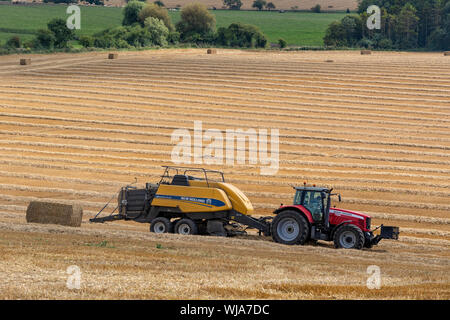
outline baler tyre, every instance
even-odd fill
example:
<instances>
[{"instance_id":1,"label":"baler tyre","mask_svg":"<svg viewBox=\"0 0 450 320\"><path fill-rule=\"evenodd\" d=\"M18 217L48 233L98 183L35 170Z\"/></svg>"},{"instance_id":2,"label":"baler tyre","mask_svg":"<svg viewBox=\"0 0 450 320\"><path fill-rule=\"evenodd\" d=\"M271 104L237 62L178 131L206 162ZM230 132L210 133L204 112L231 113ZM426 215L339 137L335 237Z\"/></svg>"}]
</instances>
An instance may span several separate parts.
<instances>
[{"instance_id":1,"label":"baler tyre","mask_svg":"<svg viewBox=\"0 0 450 320\"><path fill-rule=\"evenodd\" d=\"M156 217L151 223L150 228L150 232L159 233L172 233L173 231L173 225L170 221L170 220L164 217Z\"/></svg>"},{"instance_id":2,"label":"baler tyre","mask_svg":"<svg viewBox=\"0 0 450 320\"><path fill-rule=\"evenodd\" d=\"M280 243L289 245L293 245L298 244L303 245L307 241L309 234L309 224L305 218L300 214L294 211L285 211L278 214L273 220L271 233L274 241Z\"/></svg>"},{"instance_id":3,"label":"baler tyre","mask_svg":"<svg viewBox=\"0 0 450 320\"><path fill-rule=\"evenodd\" d=\"M187 218L183 218L178 221L175 225L174 232L179 234L186 235L194 235L198 234L198 228L196 224L193 220Z\"/></svg>"},{"instance_id":4,"label":"baler tyre","mask_svg":"<svg viewBox=\"0 0 450 320\"><path fill-rule=\"evenodd\" d=\"M346 224L338 228L334 234L333 238L334 242L334 246L337 248L354 249L362 249L364 245L365 240L364 235L362 231L359 227L350 224Z\"/></svg>"}]
</instances>

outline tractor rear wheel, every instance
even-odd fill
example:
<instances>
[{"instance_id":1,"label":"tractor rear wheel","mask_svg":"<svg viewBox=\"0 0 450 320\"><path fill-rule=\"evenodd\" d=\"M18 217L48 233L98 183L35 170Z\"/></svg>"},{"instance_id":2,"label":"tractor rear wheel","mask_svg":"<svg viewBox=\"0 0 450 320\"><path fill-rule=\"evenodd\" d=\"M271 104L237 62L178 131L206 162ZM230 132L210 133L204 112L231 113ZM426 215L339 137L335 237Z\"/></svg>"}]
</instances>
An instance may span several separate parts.
<instances>
[{"instance_id":1,"label":"tractor rear wheel","mask_svg":"<svg viewBox=\"0 0 450 320\"><path fill-rule=\"evenodd\" d=\"M175 225L174 232L179 234L188 235L194 235L198 234L198 228L196 223L192 220L187 218L183 218L178 221Z\"/></svg>"},{"instance_id":2,"label":"tractor rear wheel","mask_svg":"<svg viewBox=\"0 0 450 320\"><path fill-rule=\"evenodd\" d=\"M170 221L170 220L164 217L156 217L151 223L150 228L150 232L159 233L172 233L173 231L173 225Z\"/></svg>"},{"instance_id":3,"label":"tractor rear wheel","mask_svg":"<svg viewBox=\"0 0 450 320\"><path fill-rule=\"evenodd\" d=\"M333 239L334 241L334 245L336 248L355 249L361 249L364 245L364 235L361 229L354 225L348 224L340 227L335 231Z\"/></svg>"},{"instance_id":4,"label":"tractor rear wheel","mask_svg":"<svg viewBox=\"0 0 450 320\"><path fill-rule=\"evenodd\" d=\"M303 245L308 238L309 232L309 225L305 218L297 212L288 210L280 213L274 218L271 231L273 240L276 242L289 245L299 244Z\"/></svg>"}]
</instances>

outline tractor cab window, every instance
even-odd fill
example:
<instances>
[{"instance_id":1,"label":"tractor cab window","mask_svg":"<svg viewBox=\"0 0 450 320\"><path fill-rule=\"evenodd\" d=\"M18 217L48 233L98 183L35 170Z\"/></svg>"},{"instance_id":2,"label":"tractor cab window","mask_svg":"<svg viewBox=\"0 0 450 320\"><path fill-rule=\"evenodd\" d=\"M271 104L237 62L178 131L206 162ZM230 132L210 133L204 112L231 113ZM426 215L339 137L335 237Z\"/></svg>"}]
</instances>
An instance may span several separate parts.
<instances>
[{"instance_id":1,"label":"tractor cab window","mask_svg":"<svg viewBox=\"0 0 450 320\"><path fill-rule=\"evenodd\" d=\"M294 205L301 205L302 201L302 198L303 192L298 190L297 191L294 198Z\"/></svg>"},{"instance_id":2,"label":"tractor cab window","mask_svg":"<svg viewBox=\"0 0 450 320\"><path fill-rule=\"evenodd\" d=\"M322 221L324 210L324 205L322 196L321 192L317 191L305 191L304 194L303 203L302 203L304 207L310 211L314 221Z\"/></svg>"}]
</instances>

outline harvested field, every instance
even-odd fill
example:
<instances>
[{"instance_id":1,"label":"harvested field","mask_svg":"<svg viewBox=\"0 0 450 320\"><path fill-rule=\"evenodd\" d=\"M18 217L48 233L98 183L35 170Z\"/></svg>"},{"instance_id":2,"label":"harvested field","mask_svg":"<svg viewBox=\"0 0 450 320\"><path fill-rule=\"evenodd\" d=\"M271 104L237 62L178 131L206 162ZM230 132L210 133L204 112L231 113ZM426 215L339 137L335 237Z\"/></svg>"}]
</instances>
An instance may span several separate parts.
<instances>
[{"instance_id":1,"label":"harvested field","mask_svg":"<svg viewBox=\"0 0 450 320\"><path fill-rule=\"evenodd\" d=\"M331 298L392 299L450 299L450 214L450 60L441 53L393 53L375 52L366 56L359 52L254 52L220 49L220 55L206 54L205 49L120 52L120 59L105 59L105 53L30 55L33 64L20 67L17 56L0 57L0 210L0 298L180 298L195 299L224 298L327 299ZM203 129L279 129L279 172L272 176L261 176L259 164L207 165L225 172L228 181L242 189L253 203L257 215L268 215L282 203L292 202L293 192L289 184L315 183L334 187L343 197L339 207L373 215L372 225L398 225L401 231L400 241L383 241L371 251L335 250L329 242L290 248L253 235L231 239L149 234L147 225L130 222L92 224L86 223L121 187L137 178L139 184L158 181L162 165L171 164L172 132L183 127L192 132L195 121L202 121ZM33 224L26 224L25 215L28 203L35 200L83 205L84 213L81 228ZM77 264L83 273L81 290L66 289L66 267ZM366 289L367 268L370 264L381 267L382 287L378 290ZM313 277L304 270L316 270Z\"/></svg>"}]
</instances>

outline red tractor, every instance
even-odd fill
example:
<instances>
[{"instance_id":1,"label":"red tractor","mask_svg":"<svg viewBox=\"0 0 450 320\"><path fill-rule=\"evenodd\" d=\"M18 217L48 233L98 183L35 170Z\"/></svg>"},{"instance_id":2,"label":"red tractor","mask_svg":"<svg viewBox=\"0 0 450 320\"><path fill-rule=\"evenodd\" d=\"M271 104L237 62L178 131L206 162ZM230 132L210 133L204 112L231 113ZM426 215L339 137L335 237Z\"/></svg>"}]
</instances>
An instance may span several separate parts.
<instances>
[{"instance_id":1,"label":"red tractor","mask_svg":"<svg viewBox=\"0 0 450 320\"><path fill-rule=\"evenodd\" d=\"M336 248L359 249L364 247L369 248L377 244L382 239L398 239L399 231L399 227L385 226L381 225L381 231L379 235L374 236L371 226L371 217L364 214L342 209L331 208L331 196L338 196L340 202L342 197L338 194L333 194L331 189L320 187L310 187L306 185L302 187L293 187L296 191L293 205L282 205L273 212L277 215L273 220L271 226L271 232L273 239L277 242L290 245L297 244L304 244L308 241L313 240L318 240L333 241Z\"/></svg>"}]
</instances>

